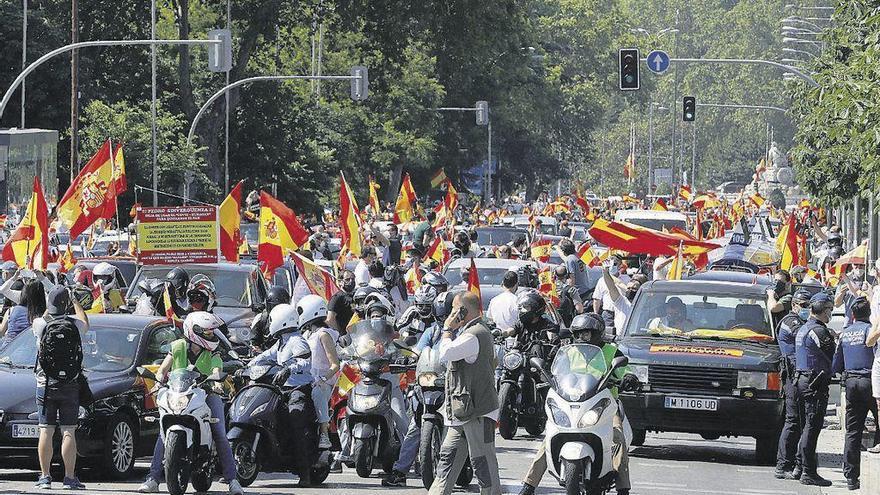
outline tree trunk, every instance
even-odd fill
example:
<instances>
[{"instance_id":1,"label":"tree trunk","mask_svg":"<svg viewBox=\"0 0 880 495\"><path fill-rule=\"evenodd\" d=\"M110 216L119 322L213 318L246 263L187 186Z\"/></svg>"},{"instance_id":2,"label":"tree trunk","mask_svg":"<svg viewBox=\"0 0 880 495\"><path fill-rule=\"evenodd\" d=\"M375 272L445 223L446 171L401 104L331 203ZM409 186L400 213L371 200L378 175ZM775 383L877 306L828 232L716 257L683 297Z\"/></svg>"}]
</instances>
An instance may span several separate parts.
<instances>
[{"instance_id":1,"label":"tree trunk","mask_svg":"<svg viewBox=\"0 0 880 495\"><path fill-rule=\"evenodd\" d=\"M401 163L394 166L391 172L388 188L385 195L385 200L393 205L395 204L401 184L403 171L403 164Z\"/></svg>"}]
</instances>

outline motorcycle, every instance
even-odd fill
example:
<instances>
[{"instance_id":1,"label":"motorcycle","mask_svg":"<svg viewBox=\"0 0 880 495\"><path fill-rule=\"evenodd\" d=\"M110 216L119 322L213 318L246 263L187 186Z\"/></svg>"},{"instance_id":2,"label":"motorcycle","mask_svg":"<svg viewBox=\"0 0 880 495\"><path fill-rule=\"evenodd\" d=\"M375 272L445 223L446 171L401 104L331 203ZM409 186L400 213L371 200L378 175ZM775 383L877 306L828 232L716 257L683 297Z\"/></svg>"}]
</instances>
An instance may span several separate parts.
<instances>
[{"instance_id":1,"label":"motorcycle","mask_svg":"<svg viewBox=\"0 0 880 495\"><path fill-rule=\"evenodd\" d=\"M155 381L158 385L157 406L159 410L160 434L165 447L164 472L168 490L171 495L181 495L185 493L191 480L194 489L199 492L206 492L212 484L214 467L217 463L217 456L210 425L220 420L213 417L206 401L207 395L206 386L225 381L226 373L216 373L204 378L192 366L172 371L169 375L167 384L162 384L152 372L142 367L137 368L138 375L143 378ZM146 421L155 421L155 417L146 417Z\"/></svg>"},{"instance_id":2,"label":"motorcycle","mask_svg":"<svg viewBox=\"0 0 880 495\"><path fill-rule=\"evenodd\" d=\"M283 419L287 413L288 395L298 393L298 389L284 390L272 384L272 378L284 368L276 364L255 364L240 373L241 378L249 379L250 383L244 386L234 398L230 408L230 427L227 435L237 466L237 476L240 484L244 487L250 486L261 472L284 472L289 471L298 474L292 449L295 444L289 436L289 432L285 431ZM315 484L322 484L329 475L329 451L323 450L311 468L311 481ZM308 396L303 395L304 400L311 400Z\"/></svg>"},{"instance_id":3,"label":"motorcycle","mask_svg":"<svg viewBox=\"0 0 880 495\"><path fill-rule=\"evenodd\" d=\"M538 371L532 369L527 361L529 357L546 355L542 348L552 346L535 342L534 343L509 345L501 361L502 370L498 386L499 417L498 426L499 434L505 439L509 440L515 437L518 426L522 425L530 435L537 436L543 433L546 420L543 406L549 386Z\"/></svg>"},{"instance_id":4,"label":"motorcycle","mask_svg":"<svg viewBox=\"0 0 880 495\"><path fill-rule=\"evenodd\" d=\"M607 363L601 348L588 344L576 344L560 347L549 372L544 369L544 361L539 358L531 358L529 365L540 372L551 386L545 404L547 417L546 432L544 440L548 471L557 479L568 495L601 495L612 489L616 483L617 473L613 468L612 460L619 450L628 446L632 439L632 430L625 415L622 420L624 444L616 443L613 425L615 416L620 413L618 402L612 395L610 381L614 371L627 365L628 359L622 356L614 358L611 363Z\"/></svg>"},{"instance_id":5,"label":"motorcycle","mask_svg":"<svg viewBox=\"0 0 880 495\"><path fill-rule=\"evenodd\" d=\"M396 347L392 344L393 330L385 321L363 321L356 324L349 332L351 343L347 349L348 356L355 361L360 372L360 379L350 391L345 413L347 424L347 434L351 436L352 454L357 474L363 478L369 477L378 461L386 473L390 473L398 456L401 440L398 436L391 406L392 394L390 388L400 386L397 380L391 381L381 378L384 371L399 372L406 371L406 367L390 364Z\"/></svg>"}]
</instances>

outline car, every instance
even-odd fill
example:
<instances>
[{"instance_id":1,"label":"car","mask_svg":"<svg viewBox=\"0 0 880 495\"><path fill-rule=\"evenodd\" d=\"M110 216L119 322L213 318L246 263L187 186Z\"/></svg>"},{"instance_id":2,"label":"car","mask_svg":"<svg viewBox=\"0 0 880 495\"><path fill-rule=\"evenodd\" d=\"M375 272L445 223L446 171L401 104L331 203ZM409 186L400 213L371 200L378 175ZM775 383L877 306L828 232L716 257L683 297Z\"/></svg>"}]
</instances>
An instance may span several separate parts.
<instances>
[{"instance_id":1,"label":"car","mask_svg":"<svg viewBox=\"0 0 880 495\"><path fill-rule=\"evenodd\" d=\"M191 278L197 274L204 274L214 283L217 294L216 305L213 312L225 321L229 329L229 338L233 343L244 344L250 340L250 326L254 317L265 308L267 289L267 282L256 264L243 263L186 264L179 266L186 270ZM126 295L129 305L133 305L142 291L139 285L142 280L151 279L163 279L173 266L167 265L145 265L139 270Z\"/></svg>"},{"instance_id":2,"label":"car","mask_svg":"<svg viewBox=\"0 0 880 495\"><path fill-rule=\"evenodd\" d=\"M76 266L83 266L89 270L93 270L96 265L102 262L106 262L114 266L118 269L118 274L121 275L121 279L117 281L117 286L124 292L136 276L138 268L138 264L135 258L129 257L98 257L96 258L89 258L77 260Z\"/></svg>"},{"instance_id":3,"label":"car","mask_svg":"<svg viewBox=\"0 0 880 495\"><path fill-rule=\"evenodd\" d=\"M629 359L631 369L642 383L640 391L622 393L621 398L634 433L634 445L641 445L647 431L698 433L706 439L716 439L722 436L750 436L756 438L756 458L761 463L774 463L784 412L780 373L780 353L775 334L776 325L767 306L767 290L773 287L771 278L732 272L710 272L701 277L672 281L652 281L643 285L637 294L622 333L615 337L620 349ZM670 323L666 318L667 305L674 297L684 304L686 323Z\"/></svg>"},{"instance_id":4,"label":"car","mask_svg":"<svg viewBox=\"0 0 880 495\"><path fill-rule=\"evenodd\" d=\"M503 246L511 243L515 237L521 235L525 236L528 242L530 237L527 229L518 227L498 226L492 227L477 227L475 230L477 234L477 243L481 246L485 247L490 246Z\"/></svg>"},{"instance_id":5,"label":"car","mask_svg":"<svg viewBox=\"0 0 880 495\"><path fill-rule=\"evenodd\" d=\"M100 468L95 471L102 476L118 479L126 478L132 473L135 457L151 455L158 433L158 423L150 420L158 417L155 401L145 390L144 382L136 375L136 367L159 364L169 351L171 342L181 337L181 333L165 319L125 314L96 314L89 316L90 328L83 340L85 374L94 397L94 403L79 410L79 424L76 431L78 455L88 464ZM3 392L0 396L0 456L9 463L37 463L38 412L35 397L36 384L33 370L36 359L36 339L32 331L24 331L0 351L0 380L3 384ZM60 442L60 432L56 431L56 442Z\"/></svg>"},{"instance_id":6,"label":"car","mask_svg":"<svg viewBox=\"0 0 880 495\"><path fill-rule=\"evenodd\" d=\"M544 234L556 235L557 231L557 221L555 217L545 216L515 215L512 221L512 226L528 229L531 227L532 220L541 222L540 232Z\"/></svg>"},{"instance_id":7,"label":"car","mask_svg":"<svg viewBox=\"0 0 880 495\"><path fill-rule=\"evenodd\" d=\"M488 308L489 303L493 297L497 295L503 290L502 281L505 273L511 269L516 270L519 266L532 265L537 269L539 264L530 260L516 260L489 258L473 258L479 277L482 304L484 310ZM471 258L459 258L448 262L443 273L447 280L451 289L457 286L462 289L467 286L467 281L462 281L461 270L470 266Z\"/></svg>"},{"instance_id":8,"label":"car","mask_svg":"<svg viewBox=\"0 0 880 495\"><path fill-rule=\"evenodd\" d=\"M678 228L683 230L687 230L687 216L680 212L651 210L618 210L615 214L614 221L621 221L647 228L659 231L672 231L673 228Z\"/></svg>"}]
</instances>

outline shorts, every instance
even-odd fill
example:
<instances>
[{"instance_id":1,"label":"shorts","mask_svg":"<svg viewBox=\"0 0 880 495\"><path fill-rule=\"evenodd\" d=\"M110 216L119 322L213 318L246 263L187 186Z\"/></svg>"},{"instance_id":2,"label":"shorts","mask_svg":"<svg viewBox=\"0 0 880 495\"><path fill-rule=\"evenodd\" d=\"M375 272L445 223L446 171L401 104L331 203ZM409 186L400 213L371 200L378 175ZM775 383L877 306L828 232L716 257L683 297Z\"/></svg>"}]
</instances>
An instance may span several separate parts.
<instances>
[{"instance_id":1,"label":"shorts","mask_svg":"<svg viewBox=\"0 0 880 495\"><path fill-rule=\"evenodd\" d=\"M74 427L78 425L79 407L79 383L75 382L47 388L43 386L38 386L36 396L39 419L39 427L59 425L65 427Z\"/></svg>"},{"instance_id":2,"label":"shorts","mask_svg":"<svg viewBox=\"0 0 880 495\"><path fill-rule=\"evenodd\" d=\"M311 395L315 409L318 423L327 423L330 421L329 408L329 401L332 394L333 387L325 383L321 383L312 385Z\"/></svg>"}]
</instances>

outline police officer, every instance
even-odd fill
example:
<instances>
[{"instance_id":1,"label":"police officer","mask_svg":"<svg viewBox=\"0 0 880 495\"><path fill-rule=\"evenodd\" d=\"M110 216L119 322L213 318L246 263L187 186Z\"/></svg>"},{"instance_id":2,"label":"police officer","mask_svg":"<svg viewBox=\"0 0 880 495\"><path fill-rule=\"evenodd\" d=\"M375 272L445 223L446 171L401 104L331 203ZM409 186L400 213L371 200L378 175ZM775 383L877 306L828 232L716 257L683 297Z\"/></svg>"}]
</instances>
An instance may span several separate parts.
<instances>
[{"instance_id":1,"label":"police officer","mask_svg":"<svg viewBox=\"0 0 880 495\"><path fill-rule=\"evenodd\" d=\"M803 426L803 418L802 405L798 396L795 375L795 340L798 331L809 317L811 293L805 289L797 289L792 298L790 312L782 318L777 327L777 338L782 356L782 366L783 388L785 403L785 420L780 436L775 477L781 479L799 479L801 474L801 465L797 455L798 440L801 435Z\"/></svg>"},{"instance_id":2,"label":"police officer","mask_svg":"<svg viewBox=\"0 0 880 495\"><path fill-rule=\"evenodd\" d=\"M818 439L823 423L828 400L832 360L835 352L834 338L827 325L831 317L833 306L833 299L824 292L820 292L811 297L809 319L798 331L795 342L797 387L804 411L804 425L798 449L803 471L800 480L800 484L826 487L831 486L832 482L823 478L817 472L818 461L816 451Z\"/></svg>"},{"instance_id":3,"label":"police officer","mask_svg":"<svg viewBox=\"0 0 880 495\"><path fill-rule=\"evenodd\" d=\"M844 446L843 474L846 478L849 490L858 490L860 486L859 478L862 435L865 428L865 419L869 411L876 413L877 405L872 396L871 381L871 370L874 359L873 349L866 345L866 338L871 329L870 317L871 313L869 301L864 297L856 297L851 306L854 322L846 326L840 336L840 343L834 356L832 367L833 373L842 373L842 379L846 393L846 434Z\"/></svg>"}]
</instances>

